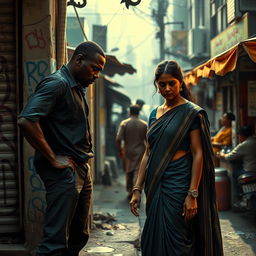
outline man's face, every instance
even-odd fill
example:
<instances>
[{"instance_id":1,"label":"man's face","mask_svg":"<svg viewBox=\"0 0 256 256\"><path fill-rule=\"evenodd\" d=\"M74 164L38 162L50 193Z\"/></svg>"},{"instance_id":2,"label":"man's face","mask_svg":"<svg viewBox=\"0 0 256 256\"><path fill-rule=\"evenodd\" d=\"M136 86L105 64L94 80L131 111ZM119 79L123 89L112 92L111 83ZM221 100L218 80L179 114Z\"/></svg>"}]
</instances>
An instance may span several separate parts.
<instances>
[{"instance_id":1,"label":"man's face","mask_svg":"<svg viewBox=\"0 0 256 256\"><path fill-rule=\"evenodd\" d=\"M88 57L84 54L79 54L76 59L76 65L75 78L83 87L87 87L91 84L99 77L99 73L103 70L106 60L105 57L101 56L98 52L94 56L90 57Z\"/></svg>"}]
</instances>

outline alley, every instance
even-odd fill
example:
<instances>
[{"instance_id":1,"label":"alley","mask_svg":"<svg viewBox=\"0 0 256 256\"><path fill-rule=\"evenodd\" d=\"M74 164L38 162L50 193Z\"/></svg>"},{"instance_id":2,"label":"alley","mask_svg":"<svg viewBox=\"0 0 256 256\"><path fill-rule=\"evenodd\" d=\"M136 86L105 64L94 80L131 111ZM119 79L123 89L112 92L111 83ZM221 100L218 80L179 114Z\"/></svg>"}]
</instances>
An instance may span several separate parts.
<instances>
[{"instance_id":1,"label":"alley","mask_svg":"<svg viewBox=\"0 0 256 256\"><path fill-rule=\"evenodd\" d=\"M88 244L80 254L80 256L126 256L141 255L139 250L136 250L139 240L139 234L145 220L144 206L141 209L141 214L138 219L132 216L129 210L129 206L124 185L124 177L122 176L111 186L95 185L94 202L94 212L96 213L111 214L116 220L111 225L101 227L95 225L99 222L94 220L94 228L91 235L91 238ZM256 255L256 218L252 214L246 213L235 213L231 211L224 211L219 213L220 217L224 247L224 256L251 256ZM145 203L145 196L143 200Z\"/></svg>"}]
</instances>

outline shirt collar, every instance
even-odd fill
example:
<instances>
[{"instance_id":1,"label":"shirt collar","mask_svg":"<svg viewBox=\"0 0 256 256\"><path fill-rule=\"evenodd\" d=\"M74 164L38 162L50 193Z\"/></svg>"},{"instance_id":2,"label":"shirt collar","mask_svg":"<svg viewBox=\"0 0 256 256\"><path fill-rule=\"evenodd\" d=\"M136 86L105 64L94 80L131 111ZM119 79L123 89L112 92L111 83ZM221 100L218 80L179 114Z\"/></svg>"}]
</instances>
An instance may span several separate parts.
<instances>
[{"instance_id":1,"label":"shirt collar","mask_svg":"<svg viewBox=\"0 0 256 256\"><path fill-rule=\"evenodd\" d=\"M73 87L80 86L80 84L76 82L74 78L70 72L69 67L68 69L67 65L63 65L61 68L61 71L64 72L65 75L68 81L70 87L73 88Z\"/></svg>"}]
</instances>

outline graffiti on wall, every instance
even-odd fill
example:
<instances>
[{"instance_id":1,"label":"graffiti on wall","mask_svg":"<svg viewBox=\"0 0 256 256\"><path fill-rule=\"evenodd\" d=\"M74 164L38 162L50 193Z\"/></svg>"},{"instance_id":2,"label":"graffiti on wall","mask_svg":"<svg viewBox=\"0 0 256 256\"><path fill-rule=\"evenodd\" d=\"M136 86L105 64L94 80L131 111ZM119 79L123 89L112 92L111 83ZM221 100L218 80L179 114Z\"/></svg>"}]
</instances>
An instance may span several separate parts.
<instances>
[{"instance_id":1,"label":"graffiti on wall","mask_svg":"<svg viewBox=\"0 0 256 256\"><path fill-rule=\"evenodd\" d=\"M25 77L27 82L29 95L30 94L34 91L34 90L37 84L43 79L51 73L56 70L56 61L52 59L51 58L50 63L48 59L44 60L36 60L26 61L25 64Z\"/></svg>"},{"instance_id":2,"label":"graffiti on wall","mask_svg":"<svg viewBox=\"0 0 256 256\"><path fill-rule=\"evenodd\" d=\"M37 48L40 49L44 49L46 46L46 41L45 37L41 28L35 28L25 35L25 41L29 49Z\"/></svg>"},{"instance_id":3,"label":"graffiti on wall","mask_svg":"<svg viewBox=\"0 0 256 256\"><path fill-rule=\"evenodd\" d=\"M16 152L15 139L16 130L15 126L16 120L15 105L11 104L12 100L12 90L11 85L10 78L8 74L9 70L8 69L8 64L6 59L4 56L0 56L0 89L1 87L0 94L0 142L1 148L3 148L6 153L2 155L0 164L1 178L1 182L3 186L3 206L7 205L7 185L6 187L7 179L7 170L13 174L15 173L15 162L14 157Z\"/></svg>"},{"instance_id":4,"label":"graffiti on wall","mask_svg":"<svg viewBox=\"0 0 256 256\"><path fill-rule=\"evenodd\" d=\"M51 35L48 28L47 24L49 24L50 20L50 15L47 15L42 19L32 24L26 24L24 27L24 34L25 50L31 50L35 52L36 53L38 53L38 51L46 49L47 47L51 45Z\"/></svg>"},{"instance_id":5,"label":"graffiti on wall","mask_svg":"<svg viewBox=\"0 0 256 256\"><path fill-rule=\"evenodd\" d=\"M46 208L46 202L44 198L43 196L42 198L42 193L37 193L40 192L45 192L45 189L43 183L40 178L37 174L35 170L34 163L33 165L34 158L32 155L28 160L28 167L30 175L29 179L29 183L31 188L31 197L27 204L27 217L30 222L35 223L43 223L43 218Z\"/></svg>"}]
</instances>

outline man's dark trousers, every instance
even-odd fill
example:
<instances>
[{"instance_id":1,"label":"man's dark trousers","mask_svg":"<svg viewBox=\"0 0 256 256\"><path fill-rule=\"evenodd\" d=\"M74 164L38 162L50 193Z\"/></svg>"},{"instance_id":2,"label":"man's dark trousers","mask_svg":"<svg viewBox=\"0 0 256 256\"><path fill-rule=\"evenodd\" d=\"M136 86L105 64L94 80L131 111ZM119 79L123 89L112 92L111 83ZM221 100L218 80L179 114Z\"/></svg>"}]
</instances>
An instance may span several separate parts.
<instances>
[{"instance_id":1,"label":"man's dark trousers","mask_svg":"<svg viewBox=\"0 0 256 256\"><path fill-rule=\"evenodd\" d=\"M38 256L54 255L59 256L78 256L80 250L84 247L88 240L89 236L89 216L92 188L91 172L88 164L78 167L80 171L84 172L86 175L82 178L77 171L73 172L72 168L56 169L47 164L41 164L37 169L38 174L44 183L46 191L46 196L47 208L45 216L42 241L37 253Z\"/></svg>"}]
</instances>

